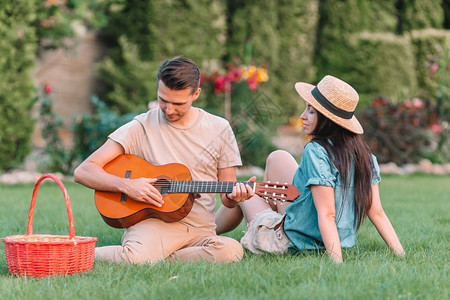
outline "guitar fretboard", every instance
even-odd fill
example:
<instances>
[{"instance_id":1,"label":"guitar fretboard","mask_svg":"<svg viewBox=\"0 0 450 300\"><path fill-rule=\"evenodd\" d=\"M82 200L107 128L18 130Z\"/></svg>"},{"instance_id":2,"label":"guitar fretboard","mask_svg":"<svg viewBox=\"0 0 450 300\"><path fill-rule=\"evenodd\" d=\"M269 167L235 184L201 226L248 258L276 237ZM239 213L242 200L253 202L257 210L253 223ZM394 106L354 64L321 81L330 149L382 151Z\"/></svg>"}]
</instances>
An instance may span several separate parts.
<instances>
[{"instance_id":1,"label":"guitar fretboard","mask_svg":"<svg viewBox=\"0 0 450 300\"><path fill-rule=\"evenodd\" d=\"M159 187L162 193L232 193L233 188L238 182L225 182L203 181L171 181L163 180L155 183L155 186ZM245 184L249 184L254 189L254 182L242 182Z\"/></svg>"}]
</instances>

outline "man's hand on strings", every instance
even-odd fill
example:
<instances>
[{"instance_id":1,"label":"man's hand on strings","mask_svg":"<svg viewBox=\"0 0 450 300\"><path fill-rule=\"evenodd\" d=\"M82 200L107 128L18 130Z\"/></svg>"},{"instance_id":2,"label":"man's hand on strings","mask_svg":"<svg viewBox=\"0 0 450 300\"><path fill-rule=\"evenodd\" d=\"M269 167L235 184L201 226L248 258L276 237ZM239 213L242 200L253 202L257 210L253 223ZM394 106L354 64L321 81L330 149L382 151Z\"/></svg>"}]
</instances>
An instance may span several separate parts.
<instances>
[{"instance_id":1,"label":"man's hand on strings","mask_svg":"<svg viewBox=\"0 0 450 300\"><path fill-rule=\"evenodd\" d=\"M135 200L143 202L154 205L160 208L164 203L162 196L159 191L154 185L157 180L156 178L139 178L137 179L130 179L127 183L127 190L126 194Z\"/></svg>"}]
</instances>

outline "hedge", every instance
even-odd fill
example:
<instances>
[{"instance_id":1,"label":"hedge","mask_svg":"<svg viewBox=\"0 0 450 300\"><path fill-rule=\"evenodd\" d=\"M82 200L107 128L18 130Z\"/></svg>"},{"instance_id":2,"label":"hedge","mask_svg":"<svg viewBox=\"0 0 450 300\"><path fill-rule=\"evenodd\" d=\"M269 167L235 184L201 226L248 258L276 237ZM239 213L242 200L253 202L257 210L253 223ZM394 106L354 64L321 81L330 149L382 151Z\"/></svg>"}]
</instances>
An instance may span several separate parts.
<instances>
[{"instance_id":1,"label":"hedge","mask_svg":"<svg viewBox=\"0 0 450 300\"><path fill-rule=\"evenodd\" d=\"M366 103L377 96L382 96L390 98L395 102L403 101L405 99L416 94L417 87L415 73L415 65L414 56L409 37L405 36L399 36L387 33L379 34L354 34L355 44L348 50L353 53L353 60L351 63L354 72L347 74L342 74L341 78L351 83L359 93L362 100Z\"/></svg>"},{"instance_id":2,"label":"hedge","mask_svg":"<svg viewBox=\"0 0 450 300\"><path fill-rule=\"evenodd\" d=\"M32 76L36 47L35 28L30 25L35 19L35 2L26 0L12 1L3 1L0 7L0 38L2 42L0 46L0 86L0 128L3 128L0 132L0 170L7 170L16 166L22 162L31 149L31 140L34 122L31 117L31 111L35 94Z\"/></svg>"},{"instance_id":3,"label":"hedge","mask_svg":"<svg viewBox=\"0 0 450 300\"><path fill-rule=\"evenodd\" d=\"M419 94L436 104L438 101L442 101L440 109L447 114L447 117L450 118L450 91L449 86L450 76L450 72L446 69L450 63L450 30L445 30L428 29L424 30L416 30L411 32L411 39L416 61L416 71L417 81L421 89ZM431 70L431 64L436 64L439 68L434 74ZM441 87L447 87L447 91L442 91ZM438 99L443 96L446 99ZM440 94L444 92L444 95Z\"/></svg>"}]
</instances>

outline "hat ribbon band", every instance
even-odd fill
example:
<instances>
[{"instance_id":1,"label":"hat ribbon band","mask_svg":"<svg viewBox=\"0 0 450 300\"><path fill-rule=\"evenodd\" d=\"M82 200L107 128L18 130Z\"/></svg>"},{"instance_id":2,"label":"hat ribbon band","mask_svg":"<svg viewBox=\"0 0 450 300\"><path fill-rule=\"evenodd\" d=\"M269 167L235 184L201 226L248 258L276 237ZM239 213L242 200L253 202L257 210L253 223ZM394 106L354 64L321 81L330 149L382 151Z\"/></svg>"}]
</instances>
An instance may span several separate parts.
<instances>
[{"instance_id":1,"label":"hat ribbon band","mask_svg":"<svg viewBox=\"0 0 450 300\"><path fill-rule=\"evenodd\" d=\"M354 112L349 112L341 109L337 107L333 104L319 91L317 87L315 87L311 92L311 93L316 100L326 109L330 112L339 117L346 119L351 119L353 116Z\"/></svg>"}]
</instances>

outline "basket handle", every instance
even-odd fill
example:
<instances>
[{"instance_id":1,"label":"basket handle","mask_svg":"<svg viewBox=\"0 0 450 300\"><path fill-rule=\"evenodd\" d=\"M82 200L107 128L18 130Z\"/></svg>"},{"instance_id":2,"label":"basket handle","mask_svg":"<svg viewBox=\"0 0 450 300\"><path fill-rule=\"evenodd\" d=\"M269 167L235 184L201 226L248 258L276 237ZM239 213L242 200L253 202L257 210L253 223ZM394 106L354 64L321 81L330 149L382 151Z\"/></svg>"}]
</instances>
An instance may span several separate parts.
<instances>
[{"instance_id":1,"label":"basket handle","mask_svg":"<svg viewBox=\"0 0 450 300\"><path fill-rule=\"evenodd\" d=\"M44 179L49 178L53 180L58 184L62 191L64 196L66 208L68 214L69 224L69 235L71 239L75 239L75 232L73 219L72 210L69 197L67 192L62 182L55 176L51 174L45 174L40 177L36 183L33 191L29 214L28 218L27 235L32 235L33 231L33 218L35 205L38 189L41 183Z\"/></svg>"}]
</instances>

